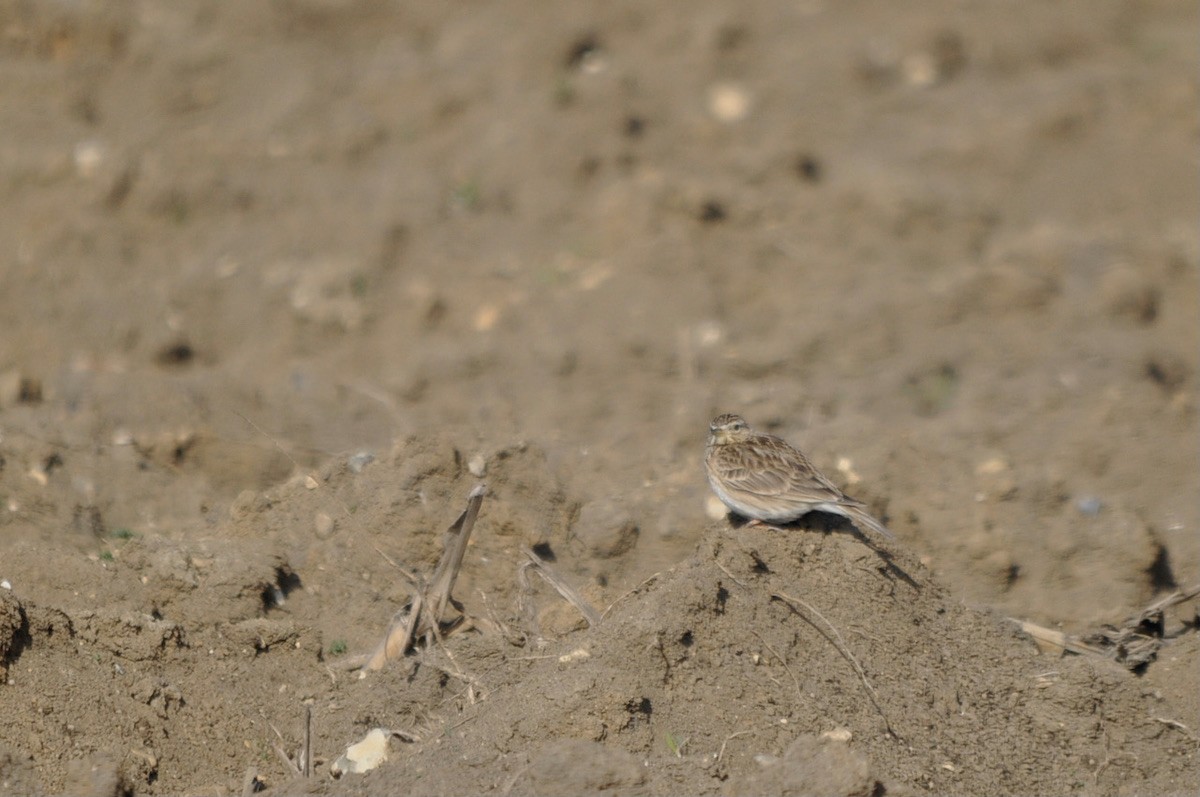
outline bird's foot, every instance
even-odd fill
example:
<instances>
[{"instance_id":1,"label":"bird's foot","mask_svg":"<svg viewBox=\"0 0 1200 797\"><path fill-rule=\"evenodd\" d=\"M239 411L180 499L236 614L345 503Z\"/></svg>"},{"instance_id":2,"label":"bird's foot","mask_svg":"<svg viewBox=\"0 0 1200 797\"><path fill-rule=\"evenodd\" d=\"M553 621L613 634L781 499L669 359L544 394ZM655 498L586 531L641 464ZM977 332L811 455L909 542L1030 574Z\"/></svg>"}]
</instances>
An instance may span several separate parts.
<instances>
[{"instance_id":1,"label":"bird's foot","mask_svg":"<svg viewBox=\"0 0 1200 797\"><path fill-rule=\"evenodd\" d=\"M776 531L785 531L781 527L756 519L750 519L745 528L761 528Z\"/></svg>"}]
</instances>

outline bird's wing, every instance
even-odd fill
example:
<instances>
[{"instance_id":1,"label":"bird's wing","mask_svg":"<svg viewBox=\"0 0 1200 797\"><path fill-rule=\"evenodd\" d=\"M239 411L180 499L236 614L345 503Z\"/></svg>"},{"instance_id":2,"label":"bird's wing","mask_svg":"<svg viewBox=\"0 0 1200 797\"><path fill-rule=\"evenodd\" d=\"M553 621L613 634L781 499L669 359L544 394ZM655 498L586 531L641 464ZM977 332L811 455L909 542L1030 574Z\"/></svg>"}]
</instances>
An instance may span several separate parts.
<instances>
[{"instance_id":1,"label":"bird's wing","mask_svg":"<svg viewBox=\"0 0 1200 797\"><path fill-rule=\"evenodd\" d=\"M798 503L839 502L846 498L836 486L816 470L803 454L780 439L763 435L761 443L752 444L752 449L724 448L716 463L722 477L730 491L741 491L766 498L779 499Z\"/></svg>"},{"instance_id":2,"label":"bird's wing","mask_svg":"<svg viewBox=\"0 0 1200 797\"><path fill-rule=\"evenodd\" d=\"M816 468L812 464L801 451L789 447L786 457L792 466L788 470L792 477L788 492L791 497L806 503L828 502L843 503L848 499L837 486Z\"/></svg>"},{"instance_id":3,"label":"bird's wing","mask_svg":"<svg viewBox=\"0 0 1200 797\"><path fill-rule=\"evenodd\" d=\"M764 497L776 497L788 492L790 480L785 472L778 467L765 468L754 465L725 447L719 451L713 464L726 488L732 493L746 493Z\"/></svg>"},{"instance_id":4,"label":"bird's wing","mask_svg":"<svg viewBox=\"0 0 1200 797\"><path fill-rule=\"evenodd\" d=\"M796 455L803 461L805 468L796 470L797 476L796 481L804 484L796 484L796 489L803 489L814 493L826 500L835 500L839 503L852 505L861 503L844 494L838 486L813 466L801 452L795 451Z\"/></svg>"}]
</instances>

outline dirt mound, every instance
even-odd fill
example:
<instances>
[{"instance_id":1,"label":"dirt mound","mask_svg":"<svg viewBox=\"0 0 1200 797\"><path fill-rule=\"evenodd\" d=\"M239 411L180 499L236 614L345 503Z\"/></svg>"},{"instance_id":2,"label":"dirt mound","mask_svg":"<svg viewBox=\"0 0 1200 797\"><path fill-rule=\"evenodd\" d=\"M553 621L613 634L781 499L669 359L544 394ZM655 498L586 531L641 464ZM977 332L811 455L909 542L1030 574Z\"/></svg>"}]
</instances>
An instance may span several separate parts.
<instances>
[{"instance_id":1,"label":"dirt mound","mask_svg":"<svg viewBox=\"0 0 1200 797\"><path fill-rule=\"evenodd\" d=\"M904 545L875 549L846 525L772 530L718 523L701 532L693 556L622 596L593 586L584 591L609 609L600 626L585 630L580 616L548 588L533 595L545 639L532 634L521 611L517 569L532 544L549 556L572 518L539 450L527 444L505 449L485 462L494 492L485 500L456 591L479 625L362 679L346 663L372 647L412 589L396 566L428 575L440 552L440 530L456 515L472 476L461 452L444 440L411 438L375 460L360 453L261 493L242 495L212 537L182 541L127 539L104 568L111 580L103 608L51 608L5 593L2 648L15 666L0 697L0 729L6 739L27 739L45 754L83 741L85 768L34 767L49 789L69 788L86 769L97 783L167 792L237 788L249 766L283 792L468 794L499 790L516 793L789 794L994 793L998 775L1010 793L1066 794L1083 787L1108 793L1120 786L1161 793L1184 788L1194 740L1158 719L1158 699L1115 663L1086 657L1049 661L1007 620L967 608L951 598ZM348 745L376 725L405 732L384 767L329 781L326 766ZM280 781L274 748L296 752L305 705L312 710L317 781ZM9 752L12 783L29 783L31 765ZM584 580L569 554L556 562L569 580Z\"/></svg>"},{"instance_id":2,"label":"dirt mound","mask_svg":"<svg viewBox=\"0 0 1200 797\"><path fill-rule=\"evenodd\" d=\"M1114 664L1080 658L1048 661L1008 621L967 609L947 595L908 552L882 553L843 530L733 531L720 525L707 529L694 557L617 602L599 628L568 635L531 656L483 640L450 646L459 665L477 679L486 698L474 706L463 703L461 682L451 686L460 696L422 742L399 747L395 763L355 784L331 784L324 793L397 791L415 784L424 793L575 793L612 789L614 793L774 794L995 793L998 776L1009 793L1067 794L1082 788L1104 792L1123 786L1150 793L1183 790L1189 777L1189 738L1154 721L1158 701ZM1137 763L1168 752L1174 764L1148 772ZM400 699L405 687L383 686L387 673L378 680L386 702ZM564 742L535 742L565 737L582 741L567 746L574 763L564 767Z\"/></svg>"}]
</instances>

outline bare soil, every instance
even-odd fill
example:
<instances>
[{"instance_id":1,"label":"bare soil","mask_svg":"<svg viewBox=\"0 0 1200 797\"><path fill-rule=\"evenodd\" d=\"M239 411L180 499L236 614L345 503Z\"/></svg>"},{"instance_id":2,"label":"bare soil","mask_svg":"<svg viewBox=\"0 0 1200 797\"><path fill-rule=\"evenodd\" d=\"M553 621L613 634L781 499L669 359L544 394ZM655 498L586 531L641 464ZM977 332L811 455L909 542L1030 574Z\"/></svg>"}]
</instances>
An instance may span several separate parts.
<instances>
[{"instance_id":1,"label":"bare soil","mask_svg":"<svg viewBox=\"0 0 1200 797\"><path fill-rule=\"evenodd\" d=\"M394 3L371 0L0 3L0 673L0 792L18 794L378 794L1186 794L1200 777L1200 661L1194 601L1166 612L1153 659L1134 669L1109 658L1041 650L1009 617L1084 636L1200 579L1197 429L1199 254L1196 4L1131 0L1060 2ZM882 548L829 518L811 517L783 531L739 526L712 504L700 463L709 418L730 410L796 443L898 534ZM455 591L468 620L443 642L361 678L351 664L373 648L413 590L403 571L430 576L448 528L479 481L489 488ZM535 576L528 591L517 573L533 547L605 617L595 628ZM383 766L334 780L328 765L374 727L400 731ZM294 778L275 750L298 751L311 709L314 776Z\"/></svg>"}]
</instances>

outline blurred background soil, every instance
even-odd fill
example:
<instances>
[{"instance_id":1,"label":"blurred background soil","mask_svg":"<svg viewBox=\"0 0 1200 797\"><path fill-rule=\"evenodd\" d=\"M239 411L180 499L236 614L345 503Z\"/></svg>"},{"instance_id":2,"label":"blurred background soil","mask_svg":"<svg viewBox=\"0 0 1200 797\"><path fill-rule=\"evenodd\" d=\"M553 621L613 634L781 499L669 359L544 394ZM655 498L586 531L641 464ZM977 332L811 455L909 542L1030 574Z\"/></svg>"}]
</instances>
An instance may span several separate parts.
<instances>
[{"instance_id":1,"label":"blurred background soil","mask_svg":"<svg viewBox=\"0 0 1200 797\"><path fill-rule=\"evenodd\" d=\"M1145 0L1059 2L401 3L370 0L136 2L0 0L0 673L0 791L13 792L241 794L251 768L263 786L323 793L1185 794L1196 784L1200 712L1194 604L1169 612L1159 656L1136 673L1103 658L1042 653L1006 616L1077 634L1120 622L1171 590L1200 582L1197 458L1198 229L1196 4ZM728 410L796 443L898 534L884 550L819 519L783 533L733 528L708 493L701 462L709 418ZM363 680L344 663L372 648L412 588L397 566L430 575L450 524L479 480L489 488L456 591L476 627ZM521 609L518 569L533 546L606 617L592 630L545 584L534 589L539 635ZM412 734L377 771L333 781L327 765L374 726ZM307 705L313 711L314 778L293 781L272 746L295 753Z\"/></svg>"}]
</instances>

